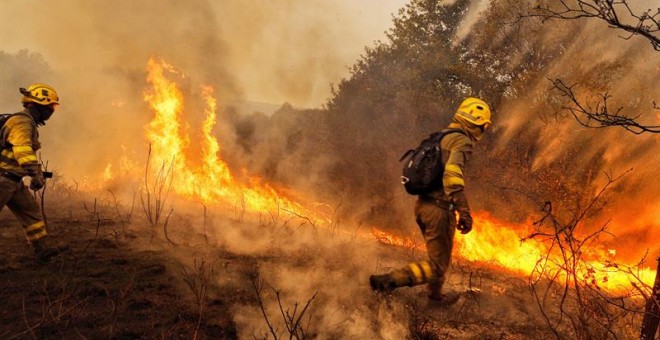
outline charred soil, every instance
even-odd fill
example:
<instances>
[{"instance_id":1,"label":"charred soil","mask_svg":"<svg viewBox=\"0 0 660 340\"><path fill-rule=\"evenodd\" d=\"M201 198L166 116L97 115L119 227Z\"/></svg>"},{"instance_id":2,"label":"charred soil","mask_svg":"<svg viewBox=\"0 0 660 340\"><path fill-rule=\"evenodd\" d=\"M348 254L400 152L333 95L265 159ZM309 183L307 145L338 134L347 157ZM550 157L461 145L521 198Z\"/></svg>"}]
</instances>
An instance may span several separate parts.
<instances>
[{"instance_id":1,"label":"charred soil","mask_svg":"<svg viewBox=\"0 0 660 340\"><path fill-rule=\"evenodd\" d=\"M205 317L198 328L198 306L181 280L182 265L177 262L146 233L139 233L111 220L84 221L70 216L53 216L49 221L50 242L61 250L61 255L44 265L36 262L18 224L6 209L0 216L0 286L0 339L25 338L93 338L97 339L172 338L190 338L196 333L198 338L231 339L236 338L236 330L229 312L226 292L211 287L205 301ZM136 247L137 243L151 245Z\"/></svg>"},{"instance_id":2,"label":"charred soil","mask_svg":"<svg viewBox=\"0 0 660 340\"><path fill-rule=\"evenodd\" d=\"M46 264L37 263L19 225L6 209L0 215L0 338L5 339L173 339L267 339L288 337L334 339L518 339L558 337L549 327L533 296L527 279L456 259L445 287L461 296L453 306L439 307L429 303L424 287L400 288L389 294L373 293L369 287L368 277L426 257L417 250L381 244L362 235L318 230L290 219L270 215L259 223L216 216L215 221L204 212L203 216L172 215L166 235L164 226L151 226L138 216L130 218L110 203L105 206L73 203L81 208L55 208L59 204L53 203L47 213L51 244L59 247L62 253ZM638 332L634 322L623 328L612 328L617 338L625 338ZM555 328L562 338L575 332L563 326ZM543 303L548 303L561 297L549 291Z\"/></svg>"}]
</instances>

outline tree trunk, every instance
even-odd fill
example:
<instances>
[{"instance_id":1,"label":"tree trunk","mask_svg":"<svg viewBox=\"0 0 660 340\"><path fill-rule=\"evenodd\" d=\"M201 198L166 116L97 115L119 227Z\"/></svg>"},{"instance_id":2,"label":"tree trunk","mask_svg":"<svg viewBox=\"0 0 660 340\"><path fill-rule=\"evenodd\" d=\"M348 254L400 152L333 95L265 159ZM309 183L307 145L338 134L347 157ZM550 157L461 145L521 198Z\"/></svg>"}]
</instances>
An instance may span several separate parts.
<instances>
[{"instance_id":1,"label":"tree trunk","mask_svg":"<svg viewBox=\"0 0 660 340\"><path fill-rule=\"evenodd\" d=\"M649 298L646 305L644 318L643 320L640 339L645 340L649 340L654 339L655 335L657 332L660 320L660 258L658 258L658 265L656 271L656 276L651 296Z\"/></svg>"}]
</instances>

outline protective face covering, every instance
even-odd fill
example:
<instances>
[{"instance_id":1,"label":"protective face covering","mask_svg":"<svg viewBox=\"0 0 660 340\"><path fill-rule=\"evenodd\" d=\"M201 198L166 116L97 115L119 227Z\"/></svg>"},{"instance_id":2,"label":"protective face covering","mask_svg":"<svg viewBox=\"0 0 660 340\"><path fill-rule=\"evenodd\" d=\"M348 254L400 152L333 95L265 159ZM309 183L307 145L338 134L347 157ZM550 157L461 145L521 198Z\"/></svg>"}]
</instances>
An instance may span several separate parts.
<instances>
[{"instance_id":1,"label":"protective face covering","mask_svg":"<svg viewBox=\"0 0 660 340\"><path fill-rule=\"evenodd\" d=\"M45 122L51 117L55 110L55 105L33 105L30 109L31 112L36 121L37 125L41 126L45 125Z\"/></svg>"}]
</instances>

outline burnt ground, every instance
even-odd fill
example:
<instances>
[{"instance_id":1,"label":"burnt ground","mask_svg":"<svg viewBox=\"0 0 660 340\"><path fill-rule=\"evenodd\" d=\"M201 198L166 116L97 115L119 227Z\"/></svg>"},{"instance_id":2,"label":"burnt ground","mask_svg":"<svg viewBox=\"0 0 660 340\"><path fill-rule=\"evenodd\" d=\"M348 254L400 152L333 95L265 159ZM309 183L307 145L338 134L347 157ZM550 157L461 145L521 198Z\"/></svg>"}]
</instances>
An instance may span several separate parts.
<instances>
[{"instance_id":1,"label":"burnt ground","mask_svg":"<svg viewBox=\"0 0 660 340\"><path fill-rule=\"evenodd\" d=\"M63 254L44 265L36 263L19 225L5 208L0 215L0 339L273 339L270 322L279 338L290 338L286 326L286 316L300 317L306 302L311 305L297 334L307 338L332 339L501 339L557 338L557 334L548 328L530 291L527 279L457 261L446 286L462 295L457 305L441 308L428 304L423 287L405 288L386 295L370 292L367 275L423 258L420 252L379 244L373 240L361 241L353 235L344 240L315 230L306 234L310 227L268 215L268 221L251 227L240 223L232 230L231 223L217 218L213 224L205 209L202 224L200 216L171 216L168 229L151 227L143 216L118 211L117 205L78 202L59 209L59 203L50 204L47 215L52 244L60 246ZM625 329L614 327L613 338L627 338L638 333L639 316L635 316ZM557 327L562 338L572 338L575 330ZM212 228L228 235L213 239ZM548 303L558 297L547 295Z\"/></svg>"},{"instance_id":2,"label":"burnt ground","mask_svg":"<svg viewBox=\"0 0 660 340\"><path fill-rule=\"evenodd\" d=\"M24 338L87 339L190 338L197 332L198 338L229 339L236 338L236 330L222 295L227 293L210 286L203 313L213 316L202 321L198 329L198 306L190 289L182 279L182 265L173 260L166 252L159 248L159 241L150 239L148 234L136 232L112 220L83 221L54 213L49 219L51 243L60 245L63 254L44 266L35 261L18 224L5 208L0 217L0 307L0 339ZM133 244L150 244L152 249L138 248Z\"/></svg>"}]
</instances>

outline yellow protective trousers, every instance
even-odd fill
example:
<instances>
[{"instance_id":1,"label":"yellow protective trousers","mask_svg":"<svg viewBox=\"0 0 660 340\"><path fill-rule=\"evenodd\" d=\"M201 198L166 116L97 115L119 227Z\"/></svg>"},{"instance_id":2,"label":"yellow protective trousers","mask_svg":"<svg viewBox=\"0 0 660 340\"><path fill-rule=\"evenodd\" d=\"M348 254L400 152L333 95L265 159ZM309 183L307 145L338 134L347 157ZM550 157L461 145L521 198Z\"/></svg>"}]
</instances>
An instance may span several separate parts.
<instances>
[{"instance_id":1,"label":"yellow protective trousers","mask_svg":"<svg viewBox=\"0 0 660 340\"><path fill-rule=\"evenodd\" d=\"M416 221L421 231L426 243L429 260L411 263L404 267L390 272L397 286L415 286L427 283L431 296L439 296L446 277L446 274L450 266L456 223L456 218L453 210L442 208L432 203L418 198L415 208Z\"/></svg>"},{"instance_id":2,"label":"yellow protective trousers","mask_svg":"<svg viewBox=\"0 0 660 340\"><path fill-rule=\"evenodd\" d=\"M16 181L0 175L0 210L7 206L23 227L26 234L27 240L31 243L46 236L46 227L42 217L41 210L33 195L29 191L29 190L22 181Z\"/></svg>"}]
</instances>

